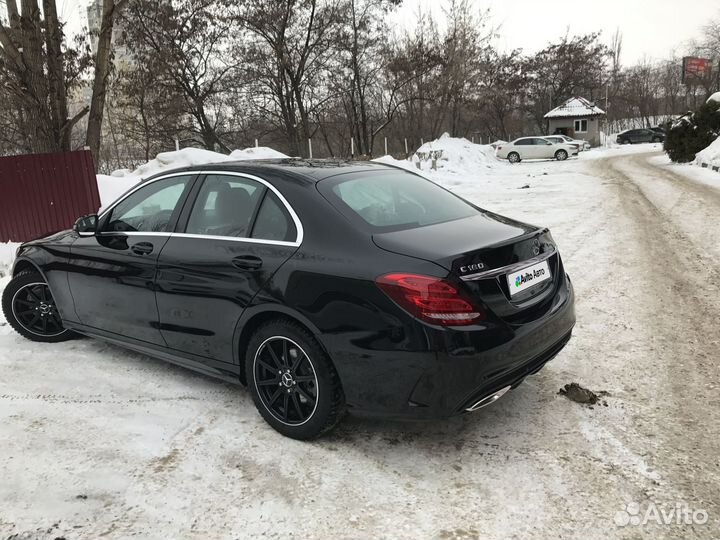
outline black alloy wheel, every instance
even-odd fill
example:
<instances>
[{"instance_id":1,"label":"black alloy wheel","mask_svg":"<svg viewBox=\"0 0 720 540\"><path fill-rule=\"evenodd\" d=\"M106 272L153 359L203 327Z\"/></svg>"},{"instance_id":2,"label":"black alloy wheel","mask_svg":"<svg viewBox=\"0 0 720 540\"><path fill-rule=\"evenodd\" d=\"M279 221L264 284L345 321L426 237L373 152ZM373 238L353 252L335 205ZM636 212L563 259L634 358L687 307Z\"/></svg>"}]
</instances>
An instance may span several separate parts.
<instances>
[{"instance_id":1,"label":"black alloy wheel","mask_svg":"<svg viewBox=\"0 0 720 540\"><path fill-rule=\"evenodd\" d=\"M265 340L255 354L255 382L260 398L267 409L280 421L292 426L300 425L308 421L315 411L318 401L318 382L313 366L304 350L296 343L287 337L275 336Z\"/></svg>"},{"instance_id":2,"label":"black alloy wheel","mask_svg":"<svg viewBox=\"0 0 720 540\"><path fill-rule=\"evenodd\" d=\"M72 337L71 333L63 327L63 323L49 287L40 274L33 272L21 272L8 284L3 292L2 306L5 317L10 325L19 333L30 340L42 342L55 342L64 341Z\"/></svg>"},{"instance_id":3,"label":"black alloy wheel","mask_svg":"<svg viewBox=\"0 0 720 540\"><path fill-rule=\"evenodd\" d=\"M284 319L266 323L257 328L249 341L245 358L245 369L246 379L254 402L261 415L274 429L286 436L300 440L315 438L332 429L341 419L345 412L345 400L340 381L332 361L313 335L305 328L296 322Z\"/></svg>"}]
</instances>

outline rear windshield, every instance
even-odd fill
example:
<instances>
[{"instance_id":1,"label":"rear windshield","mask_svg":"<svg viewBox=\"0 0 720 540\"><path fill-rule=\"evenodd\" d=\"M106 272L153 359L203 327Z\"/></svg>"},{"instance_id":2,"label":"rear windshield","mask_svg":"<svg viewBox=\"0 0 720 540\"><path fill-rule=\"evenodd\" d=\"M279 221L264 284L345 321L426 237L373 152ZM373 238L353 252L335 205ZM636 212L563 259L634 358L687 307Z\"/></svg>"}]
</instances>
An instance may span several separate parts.
<instances>
[{"instance_id":1,"label":"rear windshield","mask_svg":"<svg viewBox=\"0 0 720 540\"><path fill-rule=\"evenodd\" d=\"M320 181L318 187L323 195L341 212L353 221L369 226L375 232L386 232L420 227L465 218L478 214L479 210L464 200L430 181L409 172L398 171L376 171L343 174Z\"/></svg>"}]
</instances>

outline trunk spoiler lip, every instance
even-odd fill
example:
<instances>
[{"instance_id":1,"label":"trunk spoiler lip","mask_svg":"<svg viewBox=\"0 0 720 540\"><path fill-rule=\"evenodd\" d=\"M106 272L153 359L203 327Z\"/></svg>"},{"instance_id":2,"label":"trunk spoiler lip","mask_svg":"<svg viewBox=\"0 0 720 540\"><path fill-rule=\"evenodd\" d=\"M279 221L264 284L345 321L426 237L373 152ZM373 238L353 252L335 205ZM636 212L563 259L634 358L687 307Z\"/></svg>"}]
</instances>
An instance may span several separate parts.
<instances>
[{"instance_id":1,"label":"trunk spoiler lip","mask_svg":"<svg viewBox=\"0 0 720 540\"><path fill-rule=\"evenodd\" d=\"M557 249L555 246L551 246L547 251L535 257L522 261L508 265L463 276L460 276L461 280L466 281L473 281L485 279L512 272L543 261L548 259L557 253Z\"/></svg>"}]
</instances>

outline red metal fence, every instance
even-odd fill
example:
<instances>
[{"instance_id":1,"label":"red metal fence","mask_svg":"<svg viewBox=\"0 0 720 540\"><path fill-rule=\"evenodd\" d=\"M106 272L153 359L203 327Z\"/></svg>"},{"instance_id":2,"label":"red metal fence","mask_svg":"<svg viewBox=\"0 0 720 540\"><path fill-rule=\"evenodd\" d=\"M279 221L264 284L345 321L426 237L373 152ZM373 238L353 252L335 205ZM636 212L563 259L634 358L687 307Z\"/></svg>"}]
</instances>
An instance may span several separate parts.
<instances>
[{"instance_id":1,"label":"red metal fence","mask_svg":"<svg viewBox=\"0 0 720 540\"><path fill-rule=\"evenodd\" d=\"M20 242L29 240L71 227L79 216L97 211L100 206L100 201L91 151L77 151L64 153L27 155L0 158L0 242L16 241Z\"/></svg>"}]
</instances>

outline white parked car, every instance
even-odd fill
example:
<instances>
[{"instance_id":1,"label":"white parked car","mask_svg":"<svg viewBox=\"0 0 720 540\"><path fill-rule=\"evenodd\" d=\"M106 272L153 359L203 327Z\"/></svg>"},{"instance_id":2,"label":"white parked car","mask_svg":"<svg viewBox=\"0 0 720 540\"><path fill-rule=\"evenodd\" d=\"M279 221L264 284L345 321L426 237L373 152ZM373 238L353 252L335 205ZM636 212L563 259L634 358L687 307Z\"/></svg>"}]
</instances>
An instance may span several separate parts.
<instances>
[{"instance_id":1,"label":"white parked car","mask_svg":"<svg viewBox=\"0 0 720 540\"><path fill-rule=\"evenodd\" d=\"M591 146L589 142L581 139L574 139L566 135L560 134L553 134L555 135L546 136L547 139L557 143L561 143L565 142L571 144L577 144L579 151L583 151L590 150Z\"/></svg>"},{"instance_id":2,"label":"white parked car","mask_svg":"<svg viewBox=\"0 0 720 540\"><path fill-rule=\"evenodd\" d=\"M578 149L576 145L571 145L567 143L554 143L544 137L521 137L509 143L497 147L496 152L496 156L502 159L507 159L512 163L517 163L525 159L556 159L560 161L566 160L569 156L578 156Z\"/></svg>"}]
</instances>

